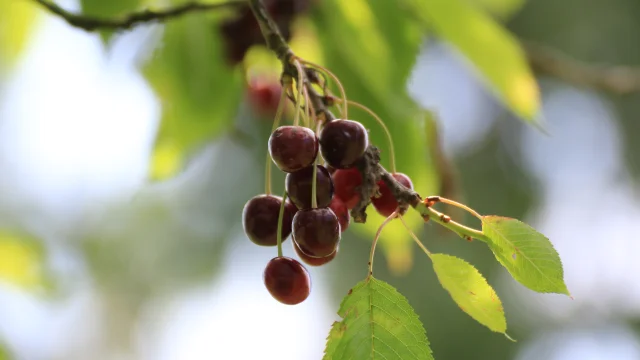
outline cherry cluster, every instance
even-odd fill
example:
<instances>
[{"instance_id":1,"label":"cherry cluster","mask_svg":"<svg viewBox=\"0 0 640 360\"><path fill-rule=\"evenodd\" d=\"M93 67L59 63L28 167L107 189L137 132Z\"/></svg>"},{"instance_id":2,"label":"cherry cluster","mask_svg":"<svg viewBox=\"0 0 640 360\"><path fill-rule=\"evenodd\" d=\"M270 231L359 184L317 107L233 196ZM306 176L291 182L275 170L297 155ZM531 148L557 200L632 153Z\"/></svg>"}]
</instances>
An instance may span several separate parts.
<instances>
[{"instance_id":1,"label":"cherry cluster","mask_svg":"<svg viewBox=\"0 0 640 360\"><path fill-rule=\"evenodd\" d=\"M259 44L264 44L265 41L258 24L249 6L245 5L240 8L236 17L223 22L219 26L218 30L222 36L228 61L234 65L240 63L251 46ZM265 0L264 4L267 11L277 25L285 40L289 40L291 33L291 24L295 16L307 12L314 0Z\"/></svg>"},{"instance_id":2,"label":"cherry cluster","mask_svg":"<svg viewBox=\"0 0 640 360\"><path fill-rule=\"evenodd\" d=\"M326 122L317 136L311 129L301 126L281 126L275 129L268 140L268 148L271 158L278 168L287 174L285 180L286 200L278 196L263 194L254 197L247 202L243 211L243 223L244 231L253 243L263 246L276 246L291 234L293 247L300 260L310 266L321 266L333 260L337 255L342 232L348 228L350 221L349 210L355 207L360 199L360 187L363 177L357 166L368 146L368 132L361 123L350 120L339 119ZM310 294L311 282L309 274L305 267L295 259L280 256L272 259L267 265L263 274L265 285L273 297L284 304L294 305L304 301ZM398 207L398 203L385 183L380 181L378 185L378 196L371 199L376 211L385 216L390 216ZM398 173L393 176L406 187L412 188L412 183L406 175ZM319 153L325 165L318 165Z\"/></svg>"}]
</instances>

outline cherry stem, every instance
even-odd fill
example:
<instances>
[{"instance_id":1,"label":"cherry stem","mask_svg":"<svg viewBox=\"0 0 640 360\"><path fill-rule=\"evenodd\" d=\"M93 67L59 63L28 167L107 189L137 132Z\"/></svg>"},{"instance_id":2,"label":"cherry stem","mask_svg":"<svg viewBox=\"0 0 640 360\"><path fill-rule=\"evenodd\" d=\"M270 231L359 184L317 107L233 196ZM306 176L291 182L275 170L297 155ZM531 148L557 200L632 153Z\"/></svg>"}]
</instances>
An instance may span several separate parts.
<instances>
[{"instance_id":1,"label":"cherry stem","mask_svg":"<svg viewBox=\"0 0 640 360\"><path fill-rule=\"evenodd\" d=\"M450 219L450 217L435 210L427 204L429 202L428 197L426 200L413 206L422 216L426 221L431 220L458 234L461 237L467 239L477 239L484 242L490 242L489 238L480 230L465 226Z\"/></svg>"},{"instance_id":2,"label":"cherry stem","mask_svg":"<svg viewBox=\"0 0 640 360\"><path fill-rule=\"evenodd\" d=\"M434 203L440 202L454 206L455 206L468 212L480 220L482 220L482 216L477 212L471 208L461 203L457 202L453 200L438 196L432 196L427 199L429 202Z\"/></svg>"},{"instance_id":3,"label":"cherry stem","mask_svg":"<svg viewBox=\"0 0 640 360\"><path fill-rule=\"evenodd\" d=\"M371 247L368 266L368 274L369 276L373 275L373 263L375 252L376 246L382 231L385 226L398 215L398 211L394 211L390 216L385 219L378 229L375 236Z\"/></svg>"},{"instance_id":4,"label":"cherry stem","mask_svg":"<svg viewBox=\"0 0 640 360\"><path fill-rule=\"evenodd\" d=\"M303 73L304 72L300 71L301 67L300 62L296 59L294 59L294 64L298 70L298 78L297 82L298 92L296 99L295 97L296 105L296 112L294 118L294 126L299 126L299 118L302 111L300 105L301 100L303 95L303 86L304 88L303 79Z\"/></svg>"},{"instance_id":5,"label":"cherry stem","mask_svg":"<svg viewBox=\"0 0 640 360\"><path fill-rule=\"evenodd\" d=\"M390 166L392 173L396 173L395 149L393 139L390 132L388 128L384 122L376 113L366 106L352 100L348 100L347 103L350 105L357 107L371 115L378 123L383 129L387 138L388 143L390 150ZM342 100L338 99L337 100L342 102Z\"/></svg>"},{"instance_id":6,"label":"cherry stem","mask_svg":"<svg viewBox=\"0 0 640 360\"><path fill-rule=\"evenodd\" d=\"M286 102L286 90L284 86L283 86L280 97L273 124L271 134L278 128ZM265 171L265 193L270 196L272 192L271 180L272 168L272 160L269 151L267 151Z\"/></svg>"},{"instance_id":7,"label":"cherry stem","mask_svg":"<svg viewBox=\"0 0 640 360\"><path fill-rule=\"evenodd\" d=\"M348 102L347 98L346 93L343 86L338 77L326 68L319 65L303 59L295 57L304 64L315 68L325 73L334 80L339 89L341 93L343 105L343 109L341 113L344 119L348 119L348 106L347 102Z\"/></svg>"},{"instance_id":8,"label":"cherry stem","mask_svg":"<svg viewBox=\"0 0 640 360\"><path fill-rule=\"evenodd\" d=\"M424 251L427 256L431 257L431 253L426 247L419 239L417 236L410 228L406 223L402 215L398 216L402 223L418 246Z\"/></svg>"},{"instance_id":9,"label":"cherry stem","mask_svg":"<svg viewBox=\"0 0 640 360\"><path fill-rule=\"evenodd\" d=\"M282 257L283 256L282 245L282 233L283 221L285 205L287 198L287 192L285 191L283 195L281 205L279 210L279 214L277 230L277 245L278 257Z\"/></svg>"}]
</instances>

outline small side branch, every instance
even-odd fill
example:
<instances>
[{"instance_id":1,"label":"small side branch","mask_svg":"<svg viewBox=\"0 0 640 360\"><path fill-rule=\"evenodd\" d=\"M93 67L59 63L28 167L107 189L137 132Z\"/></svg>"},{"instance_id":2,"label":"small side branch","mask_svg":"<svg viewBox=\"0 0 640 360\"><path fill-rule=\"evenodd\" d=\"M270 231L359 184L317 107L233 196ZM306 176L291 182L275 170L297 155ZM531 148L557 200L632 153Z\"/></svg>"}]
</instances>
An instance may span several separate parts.
<instances>
[{"instance_id":1,"label":"small side branch","mask_svg":"<svg viewBox=\"0 0 640 360\"><path fill-rule=\"evenodd\" d=\"M640 68L628 66L601 66L585 63L569 57L557 51L542 45L530 42L522 41L522 45L526 52L530 64L533 70L538 74L547 75L577 86L582 87L595 89L621 95L631 94L640 91Z\"/></svg>"},{"instance_id":2,"label":"small side branch","mask_svg":"<svg viewBox=\"0 0 640 360\"><path fill-rule=\"evenodd\" d=\"M211 3L189 2L170 8L156 11L150 10L144 10L139 12L135 12L119 18L100 18L71 13L49 0L34 0L34 1L65 20L69 25L89 31L93 31L101 29L124 30L128 30L141 23L156 22L162 21L181 16L188 13L203 12L228 7L240 6L246 4L246 0L232 0L221 3Z\"/></svg>"}]
</instances>

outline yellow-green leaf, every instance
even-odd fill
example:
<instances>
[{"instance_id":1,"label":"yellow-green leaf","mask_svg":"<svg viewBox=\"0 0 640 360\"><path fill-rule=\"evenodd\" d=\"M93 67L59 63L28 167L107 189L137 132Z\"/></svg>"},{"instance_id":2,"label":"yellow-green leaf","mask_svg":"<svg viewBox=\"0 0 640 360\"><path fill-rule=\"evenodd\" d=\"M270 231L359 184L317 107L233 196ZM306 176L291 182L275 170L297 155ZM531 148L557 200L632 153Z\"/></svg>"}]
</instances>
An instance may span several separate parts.
<instances>
[{"instance_id":1,"label":"yellow-green leaf","mask_svg":"<svg viewBox=\"0 0 640 360\"><path fill-rule=\"evenodd\" d=\"M496 332L505 333L507 326L503 307L501 301L494 290L478 270L470 264L462 259L452 256L444 254L432 254L433 267L440 282L460 308L474 319L483 325Z\"/></svg>"},{"instance_id":2,"label":"yellow-green leaf","mask_svg":"<svg viewBox=\"0 0 640 360\"><path fill-rule=\"evenodd\" d=\"M540 97L538 87L523 50L514 36L488 15L475 7L461 0L404 0L415 10L415 14L445 40L452 44L470 61L509 108L516 114L527 121L534 122L540 107Z\"/></svg>"},{"instance_id":3,"label":"yellow-green leaf","mask_svg":"<svg viewBox=\"0 0 640 360\"><path fill-rule=\"evenodd\" d=\"M0 3L0 67L12 65L24 48L36 18L36 4L31 1L3 0Z\"/></svg>"},{"instance_id":4,"label":"yellow-green leaf","mask_svg":"<svg viewBox=\"0 0 640 360\"><path fill-rule=\"evenodd\" d=\"M510 218L497 216L484 216L482 220L483 233L489 238L488 245L497 259L510 273L520 283L532 290L543 293L557 293L570 295L563 278L563 267L559 256L549 239L528 225L518 220Z\"/></svg>"},{"instance_id":5,"label":"yellow-green leaf","mask_svg":"<svg viewBox=\"0 0 640 360\"><path fill-rule=\"evenodd\" d=\"M9 231L0 231L0 281L7 282L29 290L41 288L46 285L47 281L44 268L44 251L40 242L30 236Z\"/></svg>"},{"instance_id":6,"label":"yellow-green leaf","mask_svg":"<svg viewBox=\"0 0 640 360\"><path fill-rule=\"evenodd\" d=\"M388 284L373 277L369 277L355 286L343 300L338 313L343 319L339 322L334 322L328 337L323 360L375 359L398 360L433 360L431 352L424 328L414 311L404 296Z\"/></svg>"}]
</instances>

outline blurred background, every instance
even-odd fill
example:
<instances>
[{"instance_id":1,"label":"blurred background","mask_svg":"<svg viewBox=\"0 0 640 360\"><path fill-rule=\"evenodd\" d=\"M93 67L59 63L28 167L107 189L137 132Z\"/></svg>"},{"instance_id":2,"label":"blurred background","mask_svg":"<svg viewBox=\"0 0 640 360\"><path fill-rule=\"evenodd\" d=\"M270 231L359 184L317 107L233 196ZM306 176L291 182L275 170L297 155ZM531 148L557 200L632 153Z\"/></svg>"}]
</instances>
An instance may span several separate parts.
<instances>
[{"instance_id":1,"label":"blurred background","mask_svg":"<svg viewBox=\"0 0 640 360\"><path fill-rule=\"evenodd\" d=\"M343 295L365 276L370 242L382 218L371 211L367 225L354 224L344 233L338 257L326 266L309 269L314 282L311 297L299 306L285 306L272 299L262 284L262 270L277 250L255 247L243 234L240 216L244 202L263 191L266 147L278 94L278 63L255 38L257 28L241 7L188 15L161 24L141 25L132 31L91 33L72 27L31 0L0 0L0 359L50 360L67 359L321 359L327 334ZM384 232L375 273L406 296L423 321L436 359L591 360L640 360L640 263L635 257L639 252L640 94L617 94L568 82L542 72L538 76L546 134L514 117L467 59L433 31L410 20L410 13L390 2L326 0L306 1L267 1L297 54L334 70L343 83L349 97L372 108L385 119L395 138L398 170L410 175L422 196L440 194L460 200L483 214L496 214L523 219L549 237L563 260L566 284L574 297L536 294L515 282L481 243L465 241L415 217L408 220L430 250L460 256L478 267L502 298L513 343L482 326L461 311L437 282L427 258L413 246L404 228L394 223ZM617 65L640 66L640 3L636 0L466 0L467 5L503 24L520 39L564 52L567 63L593 63L595 71ZM149 7L158 9L181 3L144 0L62 0L57 3L70 12L105 17L118 16ZM383 154L383 165L388 165L388 147L373 119L354 110L350 117L363 122ZM456 220L480 226L461 212L445 209ZM273 174L276 194L283 190L283 174ZM285 244L285 255L294 256L289 239Z\"/></svg>"}]
</instances>

